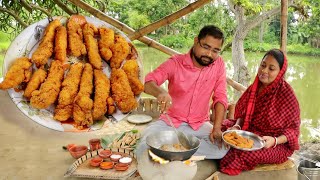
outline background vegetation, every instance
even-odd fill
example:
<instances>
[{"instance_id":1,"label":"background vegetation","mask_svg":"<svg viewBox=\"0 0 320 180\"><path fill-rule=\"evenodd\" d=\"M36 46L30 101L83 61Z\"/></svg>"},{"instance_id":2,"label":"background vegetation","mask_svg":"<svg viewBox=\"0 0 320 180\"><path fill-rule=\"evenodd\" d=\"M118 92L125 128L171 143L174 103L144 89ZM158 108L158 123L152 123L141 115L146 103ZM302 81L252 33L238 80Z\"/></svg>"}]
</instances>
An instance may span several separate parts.
<instances>
[{"instance_id":1,"label":"background vegetation","mask_svg":"<svg viewBox=\"0 0 320 180\"><path fill-rule=\"evenodd\" d=\"M212 1L203 7L179 19L175 22L160 28L147 35L151 38L169 47L176 49L178 48L189 47L200 28L207 24L215 24L221 28L226 33L227 41L225 50L230 49L230 43L233 38L236 20L226 0ZM73 13L79 13L90 16L88 13L78 8L71 3L65 0L49 0L45 1L37 0L3 0L0 6L0 35L1 41L0 48L5 49L7 44L5 40L4 33L9 35L9 41L22 31L26 26L45 18L59 15L68 16L68 13L58 4L61 3ZM160 19L186 6L195 0L104 0L87 0L85 1L110 16L128 25L136 30ZM289 8L288 25L288 53L315 55L320 55L320 27L319 23L320 19L320 9L318 0L295 0L296 7ZM265 51L273 47L279 47L280 27L280 16L278 15L269 19L249 33L245 40L245 51ZM228 0L231 2L246 7L246 15L251 14L255 14L279 5L280 0L249 1L251 0ZM296 13L298 8L300 13Z\"/></svg>"}]
</instances>

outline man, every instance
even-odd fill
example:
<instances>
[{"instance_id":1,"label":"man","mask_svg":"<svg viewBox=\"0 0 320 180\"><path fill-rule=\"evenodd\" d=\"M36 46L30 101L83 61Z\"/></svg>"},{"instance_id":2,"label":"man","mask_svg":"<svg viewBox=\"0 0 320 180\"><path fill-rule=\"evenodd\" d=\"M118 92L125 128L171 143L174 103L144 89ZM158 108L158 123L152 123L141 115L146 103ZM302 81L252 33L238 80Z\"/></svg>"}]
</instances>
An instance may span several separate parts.
<instances>
[{"instance_id":1,"label":"man","mask_svg":"<svg viewBox=\"0 0 320 180\"><path fill-rule=\"evenodd\" d=\"M172 120L175 127L186 134L192 134L199 138L201 142L198 150L194 155L205 155L207 159L220 159L226 154L228 150L222 147L221 134L221 125L227 105L226 78L226 73L224 61L219 55L224 41L224 36L221 30L215 26L211 25L203 27L200 31L198 36L194 38L194 45L188 53L184 54L174 55L152 72L147 75L145 79L145 93L152 95L158 99L161 111L168 114ZM145 130L137 149L138 160L147 147L145 140L147 136L153 132L172 129L168 120L163 113L157 122L152 123ZM212 98L212 108L214 108L214 122L210 123L209 113L210 109L210 101ZM159 86L168 80L168 92Z\"/></svg>"}]
</instances>

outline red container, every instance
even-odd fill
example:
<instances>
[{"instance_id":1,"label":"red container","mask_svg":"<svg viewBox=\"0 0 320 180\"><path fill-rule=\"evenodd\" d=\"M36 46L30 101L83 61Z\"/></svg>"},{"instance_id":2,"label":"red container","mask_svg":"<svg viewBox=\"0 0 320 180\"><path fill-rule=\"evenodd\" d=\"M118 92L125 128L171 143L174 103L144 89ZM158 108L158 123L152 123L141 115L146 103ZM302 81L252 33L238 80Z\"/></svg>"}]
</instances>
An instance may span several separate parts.
<instances>
[{"instance_id":1,"label":"red container","mask_svg":"<svg viewBox=\"0 0 320 180\"><path fill-rule=\"evenodd\" d=\"M114 168L118 171L125 171L130 167L128 166L130 165L126 164L119 163L115 165Z\"/></svg>"},{"instance_id":2,"label":"red container","mask_svg":"<svg viewBox=\"0 0 320 180\"><path fill-rule=\"evenodd\" d=\"M122 156L119 154L112 154L110 157L111 161L116 162L120 161L119 160Z\"/></svg>"},{"instance_id":3,"label":"red container","mask_svg":"<svg viewBox=\"0 0 320 180\"><path fill-rule=\"evenodd\" d=\"M112 169L114 166L114 162L109 162L111 161L107 162L104 162L100 163L100 168L105 170L110 169Z\"/></svg>"},{"instance_id":4,"label":"red container","mask_svg":"<svg viewBox=\"0 0 320 180\"><path fill-rule=\"evenodd\" d=\"M108 158L112 155L112 151L110 150L103 150L99 152L99 156L104 159Z\"/></svg>"},{"instance_id":5,"label":"red container","mask_svg":"<svg viewBox=\"0 0 320 180\"><path fill-rule=\"evenodd\" d=\"M77 159L86 154L88 150L88 147L83 145L74 145L76 146L72 146L69 150L70 153L73 157Z\"/></svg>"},{"instance_id":6,"label":"red container","mask_svg":"<svg viewBox=\"0 0 320 180\"><path fill-rule=\"evenodd\" d=\"M94 167L97 167L101 165L99 164L103 162L103 159L99 157L95 157L90 160L90 165Z\"/></svg>"},{"instance_id":7,"label":"red container","mask_svg":"<svg viewBox=\"0 0 320 180\"><path fill-rule=\"evenodd\" d=\"M101 140L99 139L91 139L90 141L89 139L90 150L93 151L101 148Z\"/></svg>"}]
</instances>

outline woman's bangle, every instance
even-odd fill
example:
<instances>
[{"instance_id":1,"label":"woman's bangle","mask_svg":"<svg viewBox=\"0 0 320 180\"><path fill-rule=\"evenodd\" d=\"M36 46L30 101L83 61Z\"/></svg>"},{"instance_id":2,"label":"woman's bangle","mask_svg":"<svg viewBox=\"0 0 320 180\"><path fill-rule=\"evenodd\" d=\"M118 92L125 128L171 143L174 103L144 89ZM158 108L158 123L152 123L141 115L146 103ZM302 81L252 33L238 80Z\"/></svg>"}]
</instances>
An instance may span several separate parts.
<instances>
[{"instance_id":1,"label":"woman's bangle","mask_svg":"<svg viewBox=\"0 0 320 180\"><path fill-rule=\"evenodd\" d=\"M273 147L274 149L276 147L278 143L278 139L275 137L274 136L275 142L275 143Z\"/></svg>"},{"instance_id":2,"label":"woman's bangle","mask_svg":"<svg viewBox=\"0 0 320 180\"><path fill-rule=\"evenodd\" d=\"M238 127L239 130L241 130L241 129L240 125L236 124L232 127Z\"/></svg>"}]
</instances>

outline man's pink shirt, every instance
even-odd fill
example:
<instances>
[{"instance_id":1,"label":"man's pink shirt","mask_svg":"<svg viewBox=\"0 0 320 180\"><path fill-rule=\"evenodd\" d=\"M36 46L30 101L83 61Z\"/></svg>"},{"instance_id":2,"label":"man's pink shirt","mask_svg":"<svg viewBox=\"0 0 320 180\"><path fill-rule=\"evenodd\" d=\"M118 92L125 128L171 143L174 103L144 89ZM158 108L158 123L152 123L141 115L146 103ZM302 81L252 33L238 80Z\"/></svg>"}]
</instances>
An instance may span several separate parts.
<instances>
[{"instance_id":1,"label":"man's pink shirt","mask_svg":"<svg viewBox=\"0 0 320 180\"><path fill-rule=\"evenodd\" d=\"M227 108L226 76L225 64L221 57L215 60L212 64L201 69L195 66L192 61L190 53L174 55L152 72L148 73L145 79L145 82L153 81L159 86L169 79L168 91L172 99L172 106L167 112L171 118L175 127L179 127L182 122L186 122L196 131L204 122L209 121L209 117L210 105L209 107L210 97L213 101L213 106L218 102L224 105L225 109ZM159 117L169 125L170 125L164 114Z\"/></svg>"}]
</instances>

